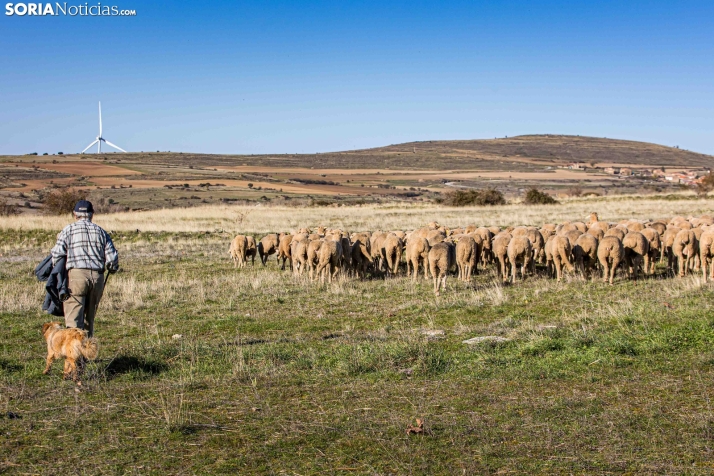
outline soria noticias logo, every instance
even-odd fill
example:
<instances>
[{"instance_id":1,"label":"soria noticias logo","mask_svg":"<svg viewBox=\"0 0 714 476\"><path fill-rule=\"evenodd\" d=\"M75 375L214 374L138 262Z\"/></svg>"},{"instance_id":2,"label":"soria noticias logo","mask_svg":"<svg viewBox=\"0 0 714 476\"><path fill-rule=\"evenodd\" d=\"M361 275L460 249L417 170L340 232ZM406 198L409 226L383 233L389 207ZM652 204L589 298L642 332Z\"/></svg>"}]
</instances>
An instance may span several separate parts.
<instances>
[{"instance_id":1,"label":"soria noticias logo","mask_svg":"<svg viewBox=\"0 0 714 476\"><path fill-rule=\"evenodd\" d=\"M8 16L136 16L136 10L122 9L117 6L102 5L101 3L91 5L88 3L77 5L70 5L66 2L63 3L57 2L55 3L7 3L5 6L5 15Z\"/></svg>"}]
</instances>

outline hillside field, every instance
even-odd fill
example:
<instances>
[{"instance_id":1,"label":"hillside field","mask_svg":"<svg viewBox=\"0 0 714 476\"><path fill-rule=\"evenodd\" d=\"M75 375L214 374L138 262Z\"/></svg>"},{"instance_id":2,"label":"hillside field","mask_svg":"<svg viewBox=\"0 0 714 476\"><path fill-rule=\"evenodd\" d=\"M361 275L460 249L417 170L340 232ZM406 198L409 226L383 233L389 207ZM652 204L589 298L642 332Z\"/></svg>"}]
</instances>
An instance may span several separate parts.
<instances>
[{"instance_id":1,"label":"hillside field","mask_svg":"<svg viewBox=\"0 0 714 476\"><path fill-rule=\"evenodd\" d=\"M577 220L596 210L604 220L712 213L714 197L678 196L564 200L560 205L451 208L405 203L317 208L221 205L182 209L97 215L96 221L113 232L123 269L109 279L95 329L101 355L88 366L81 387L61 379L61 362L56 362L51 375L42 375L46 348L39 329L49 318L40 311L44 288L31 274L70 217L0 217L0 395L0 474L583 474L711 474L714 470L714 304L714 285L697 275L679 279L669 277L661 263L653 277L634 282L619 276L613 286L571 275L561 283L539 276L503 287L490 266L468 284L449 278L447 291L435 299L431 281L375 277L362 281L344 277L325 285L280 270L273 255L267 264L235 269L226 254L232 237L238 231L256 234L322 224L351 230L410 228L435 220L451 226L472 223L503 226ZM406 434L417 418L424 420L425 434ZM479 335L500 337L471 346L462 342Z\"/></svg>"},{"instance_id":2,"label":"hillside field","mask_svg":"<svg viewBox=\"0 0 714 476\"><path fill-rule=\"evenodd\" d=\"M714 157L677 148L640 142L588 137L553 135L530 135L486 140L422 141L370 149L307 154L227 155L171 152L148 152L52 155L0 156L0 199L17 206L23 214L36 214L41 210L44 195L56 189L69 188L84 190L93 201L108 203L107 210L133 210L182 208L234 202L288 205L373 203L403 201L414 203L432 202L457 189L496 188L511 200L518 201L529 187L537 187L557 196L651 194L681 191L678 181L669 182L640 175L623 177L605 173L607 166L627 166L634 170L661 168L671 173L692 169L702 170L714 166ZM584 163L586 170L564 169L572 162Z\"/></svg>"}]
</instances>

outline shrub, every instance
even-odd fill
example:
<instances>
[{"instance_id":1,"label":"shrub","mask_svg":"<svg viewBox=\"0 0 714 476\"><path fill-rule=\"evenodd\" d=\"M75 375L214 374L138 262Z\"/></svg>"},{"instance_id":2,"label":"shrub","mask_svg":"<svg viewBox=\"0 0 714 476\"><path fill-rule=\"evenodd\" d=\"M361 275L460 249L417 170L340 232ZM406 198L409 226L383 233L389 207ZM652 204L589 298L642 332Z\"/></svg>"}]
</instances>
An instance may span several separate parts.
<instances>
[{"instance_id":1,"label":"shrub","mask_svg":"<svg viewBox=\"0 0 714 476\"><path fill-rule=\"evenodd\" d=\"M47 195L44 200L44 206L48 213L58 215L67 214L72 212L76 203L80 200L86 199L86 191L66 189L53 192Z\"/></svg>"},{"instance_id":2,"label":"shrub","mask_svg":"<svg viewBox=\"0 0 714 476\"><path fill-rule=\"evenodd\" d=\"M526 193L525 199L524 203L529 205L544 204L557 204L560 203L548 194L540 191L536 188L530 188Z\"/></svg>"},{"instance_id":3,"label":"shrub","mask_svg":"<svg viewBox=\"0 0 714 476\"><path fill-rule=\"evenodd\" d=\"M492 205L503 205L507 203L502 193L494 189L487 189L485 190L457 190L448 194L447 195L443 203L452 206L462 206L477 205L481 206Z\"/></svg>"},{"instance_id":4,"label":"shrub","mask_svg":"<svg viewBox=\"0 0 714 476\"><path fill-rule=\"evenodd\" d=\"M63 155L63 152L57 152L57 155Z\"/></svg>"},{"instance_id":5,"label":"shrub","mask_svg":"<svg viewBox=\"0 0 714 476\"><path fill-rule=\"evenodd\" d=\"M16 205L10 204L3 200L0 200L0 216L6 216L15 215L19 213L19 212Z\"/></svg>"},{"instance_id":6,"label":"shrub","mask_svg":"<svg viewBox=\"0 0 714 476\"><path fill-rule=\"evenodd\" d=\"M714 190L714 174L710 172L707 176L705 176L701 183L697 184L697 190L698 194L703 195L713 190Z\"/></svg>"}]
</instances>

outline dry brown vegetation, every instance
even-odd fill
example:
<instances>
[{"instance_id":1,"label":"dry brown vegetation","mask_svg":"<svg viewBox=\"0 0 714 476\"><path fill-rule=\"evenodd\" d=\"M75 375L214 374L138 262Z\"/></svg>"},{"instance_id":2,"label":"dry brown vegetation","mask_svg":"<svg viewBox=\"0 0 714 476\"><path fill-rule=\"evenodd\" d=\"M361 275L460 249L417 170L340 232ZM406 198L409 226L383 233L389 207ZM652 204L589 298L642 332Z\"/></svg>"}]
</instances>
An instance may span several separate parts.
<instances>
[{"instance_id":1,"label":"dry brown vegetation","mask_svg":"<svg viewBox=\"0 0 714 476\"><path fill-rule=\"evenodd\" d=\"M455 227L465 227L473 222L516 226L520 225L539 226L543 223L559 222L564 220L585 221L593 210L597 210L602 221L617 221L628 218L643 219L656 219L663 216L692 215L697 216L711 212L714 207L714 196L699 197L691 193L664 197L626 196L615 199L601 198L564 199L558 205L530 206L515 204L493 207L452 207L403 203L356 206L309 208L274 206L209 205L200 207L111 214L97 214L94 221L109 230L126 231L211 232L222 231L236 234L240 231L257 234L301 228L307 224L317 224L352 231L367 229L414 229L433 221L448 223ZM68 216L49 217L45 216L13 216L0 218L0 229L33 229L60 230L67 222Z\"/></svg>"}]
</instances>

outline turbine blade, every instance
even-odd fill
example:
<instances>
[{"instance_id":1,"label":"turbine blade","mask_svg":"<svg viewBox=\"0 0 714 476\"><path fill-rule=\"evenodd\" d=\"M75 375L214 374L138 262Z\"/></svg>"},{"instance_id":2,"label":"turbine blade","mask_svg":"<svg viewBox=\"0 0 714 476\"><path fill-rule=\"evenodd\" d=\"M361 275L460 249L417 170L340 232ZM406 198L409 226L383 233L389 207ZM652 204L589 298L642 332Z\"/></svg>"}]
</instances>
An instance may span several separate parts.
<instances>
[{"instance_id":1,"label":"turbine blade","mask_svg":"<svg viewBox=\"0 0 714 476\"><path fill-rule=\"evenodd\" d=\"M99 102L99 137L103 136L102 135L102 126L101 107L101 102Z\"/></svg>"},{"instance_id":2,"label":"turbine blade","mask_svg":"<svg viewBox=\"0 0 714 476\"><path fill-rule=\"evenodd\" d=\"M126 153L126 151L115 145L108 141L104 140L105 143L110 146L121 151Z\"/></svg>"},{"instance_id":3,"label":"turbine blade","mask_svg":"<svg viewBox=\"0 0 714 476\"><path fill-rule=\"evenodd\" d=\"M82 154L88 150L90 148L97 142L99 141L97 140L94 141L90 144L81 152Z\"/></svg>"}]
</instances>

